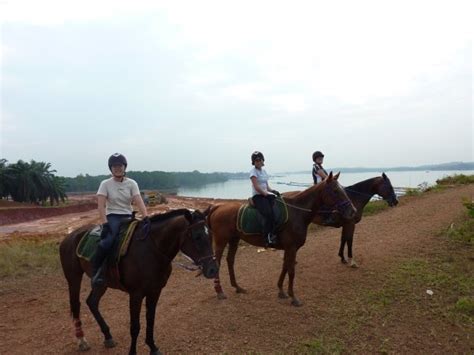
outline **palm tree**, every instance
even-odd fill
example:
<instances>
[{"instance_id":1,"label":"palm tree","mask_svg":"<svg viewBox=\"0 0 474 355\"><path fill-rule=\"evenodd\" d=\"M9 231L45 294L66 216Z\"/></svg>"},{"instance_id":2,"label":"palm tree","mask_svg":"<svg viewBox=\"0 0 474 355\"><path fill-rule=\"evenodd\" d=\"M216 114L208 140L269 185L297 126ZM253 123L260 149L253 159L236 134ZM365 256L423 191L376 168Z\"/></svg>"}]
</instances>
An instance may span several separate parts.
<instances>
[{"instance_id":1,"label":"palm tree","mask_svg":"<svg viewBox=\"0 0 474 355\"><path fill-rule=\"evenodd\" d=\"M33 160L29 163L20 160L15 164L10 164L5 170L5 174L10 178L5 180L7 181L7 192L11 195L13 200L20 202L40 203L44 204L49 200L52 206L55 202L59 204L59 200L64 201L67 196L64 191L64 180L54 175L56 171L51 169L51 163L37 162Z\"/></svg>"}]
</instances>

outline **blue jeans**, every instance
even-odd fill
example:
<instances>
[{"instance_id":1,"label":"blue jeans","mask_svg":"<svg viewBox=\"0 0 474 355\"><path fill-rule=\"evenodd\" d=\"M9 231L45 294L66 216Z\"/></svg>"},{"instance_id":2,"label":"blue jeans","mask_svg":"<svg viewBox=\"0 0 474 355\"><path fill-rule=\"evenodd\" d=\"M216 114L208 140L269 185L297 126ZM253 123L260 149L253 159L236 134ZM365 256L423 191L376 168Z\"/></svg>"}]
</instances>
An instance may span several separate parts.
<instances>
[{"instance_id":1,"label":"blue jeans","mask_svg":"<svg viewBox=\"0 0 474 355\"><path fill-rule=\"evenodd\" d=\"M111 250L113 246L115 241L119 234L121 224L124 220L129 219L133 216L132 215L114 214L110 214L106 216L109 227L109 232L99 243L100 247L107 253Z\"/></svg>"}]
</instances>

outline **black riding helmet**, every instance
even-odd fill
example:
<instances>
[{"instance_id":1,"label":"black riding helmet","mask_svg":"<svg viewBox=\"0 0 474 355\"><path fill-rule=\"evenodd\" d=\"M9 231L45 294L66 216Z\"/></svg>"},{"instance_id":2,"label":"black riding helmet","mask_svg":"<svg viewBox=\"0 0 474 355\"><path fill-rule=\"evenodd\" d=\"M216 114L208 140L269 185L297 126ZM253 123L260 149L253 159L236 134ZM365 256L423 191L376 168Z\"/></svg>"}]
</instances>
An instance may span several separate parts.
<instances>
[{"instance_id":1,"label":"black riding helmet","mask_svg":"<svg viewBox=\"0 0 474 355\"><path fill-rule=\"evenodd\" d=\"M254 165L256 159L260 158L263 162L265 160L264 157L264 156L261 152L257 151L256 151L252 153L251 158L252 165Z\"/></svg>"},{"instance_id":2,"label":"black riding helmet","mask_svg":"<svg viewBox=\"0 0 474 355\"><path fill-rule=\"evenodd\" d=\"M109 170L111 170L113 165L121 164L124 165L125 168L127 168L127 161L124 155L123 155L119 153L115 153L109 157L108 162Z\"/></svg>"},{"instance_id":3,"label":"black riding helmet","mask_svg":"<svg viewBox=\"0 0 474 355\"><path fill-rule=\"evenodd\" d=\"M313 161L315 162L315 160L319 157L320 157L324 158L324 154L320 151L315 151L312 156Z\"/></svg>"}]
</instances>

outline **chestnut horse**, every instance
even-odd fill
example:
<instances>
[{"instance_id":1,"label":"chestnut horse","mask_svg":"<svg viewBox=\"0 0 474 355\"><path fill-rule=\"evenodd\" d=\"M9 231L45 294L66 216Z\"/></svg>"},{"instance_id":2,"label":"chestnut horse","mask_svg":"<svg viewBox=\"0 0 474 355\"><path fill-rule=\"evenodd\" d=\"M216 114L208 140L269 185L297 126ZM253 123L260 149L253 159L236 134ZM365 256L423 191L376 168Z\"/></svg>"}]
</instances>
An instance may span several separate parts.
<instances>
[{"instance_id":1,"label":"chestnut horse","mask_svg":"<svg viewBox=\"0 0 474 355\"><path fill-rule=\"evenodd\" d=\"M118 265L120 276L120 286L109 277L103 287L93 287L86 301L104 336L104 346L113 348L116 344L113 339L109 329L99 310L99 301L109 287L122 289L129 294L131 344L128 354L136 354L136 343L140 328L140 313L143 300L146 297L146 343L150 348L150 354L161 354L154 341L154 326L156 306L162 290L165 286L172 270L171 262L180 250L201 267L205 277L212 278L218 274L218 266L213 256L211 242L207 227L205 223L206 215L198 211L192 212L186 209L181 209L157 215L151 217L147 226L147 231L143 233L145 222L141 221L131 239L127 254L121 258ZM74 231L65 238L60 245L60 255L62 267L67 280L69 289L70 307L80 350L84 351L90 348L84 337L80 317L80 290L83 273L91 277L91 267L90 263L76 255L76 250L79 243L84 236L93 226L89 225Z\"/></svg>"},{"instance_id":2,"label":"chestnut horse","mask_svg":"<svg viewBox=\"0 0 474 355\"><path fill-rule=\"evenodd\" d=\"M326 224L324 216L320 214L316 214L312 222L316 224L338 228L342 226L341 241L338 255L341 259L341 263L348 264L353 267L358 267L356 262L354 261L352 251L353 237L355 229L355 225L362 219L363 210L367 204L375 194L379 195L387 202L390 207L396 206L399 203L391 182L384 172L381 176L368 179L347 187L344 189L347 194L356 208L357 212L354 218L349 220L345 219L337 212L332 214L332 221ZM289 197L294 196L300 192L295 191L282 194ZM348 260L343 256L346 243L348 251Z\"/></svg>"},{"instance_id":3,"label":"chestnut horse","mask_svg":"<svg viewBox=\"0 0 474 355\"><path fill-rule=\"evenodd\" d=\"M293 286L295 275L295 268L297 251L305 244L308 226L311 222L322 205L334 207L346 218L352 218L357 212L337 180L340 174L333 176L332 171L327 178L320 184L313 186L291 198L284 197L288 207L288 220L278 233L278 240L275 248L284 250L284 259L281 274L278 281L279 297L284 298L289 297L283 290L283 284L286 273L289 275L288 294L292 299L292 305L297 306L303 305L294 293ZM229 244L227 260L231 285L235 288L237 293L246 293L246 291L237 284L234 269L235 257L240 239L256 246L265 246L265 238L260 234L244 234L238 231L236 226L238 213L241 203L232 202L214 206L211 210L208 219L211 230L217 260L220 265L224 249ZM217 274L215 281L215 290L219 299L226 298Z\"/></svg>"}]
</instances>

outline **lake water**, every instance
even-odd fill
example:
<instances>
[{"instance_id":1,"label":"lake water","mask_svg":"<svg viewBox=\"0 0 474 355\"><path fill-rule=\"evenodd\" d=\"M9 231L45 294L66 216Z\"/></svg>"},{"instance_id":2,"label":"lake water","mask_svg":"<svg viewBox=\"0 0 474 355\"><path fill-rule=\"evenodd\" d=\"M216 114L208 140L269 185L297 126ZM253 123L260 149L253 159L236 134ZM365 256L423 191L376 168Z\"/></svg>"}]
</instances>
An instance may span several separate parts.
<instances>
[{"instance_id":1,"label":"lake water","mask_svg":"<svg viewBox=\"0 0 474 355\"><path fill-rule=\"evenodd\" d=\"M244 199L250 197L251 193L251 186L250 180L243 179L241 180L229 180L225 182L208 184L197 188L178 188L178 196L200 197L234 199ZM407 187L416 188L418 185L426 182L429 186L435 184L436 180L447 176L456 174L473 175L474 170L462 171L395 171L386 173L390 179L394 187ZM269 183L272 188L281 192L302 190L312 185L312 180L311 171L306 174L276 174L270 177ZM348 186L373 177L382 175L375 172L366 172L362 173L341 173L339 180L343 186Z\"/></svg>"}]
</instances>

